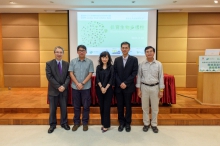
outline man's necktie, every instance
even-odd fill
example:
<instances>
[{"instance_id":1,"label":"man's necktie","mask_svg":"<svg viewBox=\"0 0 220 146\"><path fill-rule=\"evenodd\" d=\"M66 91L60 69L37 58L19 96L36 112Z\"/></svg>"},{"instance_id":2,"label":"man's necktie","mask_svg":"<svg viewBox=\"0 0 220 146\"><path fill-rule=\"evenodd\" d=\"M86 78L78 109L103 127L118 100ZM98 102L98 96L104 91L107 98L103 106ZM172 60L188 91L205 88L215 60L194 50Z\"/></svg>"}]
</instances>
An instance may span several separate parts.
<instances>
[{"instance_id":1,"label":"man's necktie","mask_svg":"<svg viewBox=\"0 0 220 146\"><path fill-rule=\"evenodd\" d=\"M59 73L62 74L62 70L60 62L58 64Z\"/></svg>"}]
</instances>

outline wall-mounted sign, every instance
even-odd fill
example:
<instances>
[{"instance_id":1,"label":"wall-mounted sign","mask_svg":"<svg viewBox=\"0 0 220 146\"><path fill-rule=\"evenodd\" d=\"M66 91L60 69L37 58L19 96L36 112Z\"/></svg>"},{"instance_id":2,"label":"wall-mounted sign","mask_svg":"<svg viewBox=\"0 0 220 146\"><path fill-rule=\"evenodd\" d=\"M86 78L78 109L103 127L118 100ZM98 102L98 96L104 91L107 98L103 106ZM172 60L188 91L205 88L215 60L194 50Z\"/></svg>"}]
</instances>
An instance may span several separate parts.
<instances>
[{"instance_id":1,"label":"wall-mounted sign","mask_svg":"<svg viewBox=\"0 0 220 146\"><path fill-rule=\"evenodd\" d=\"M199 56L199 72L220 72L220 56Z\"/></svg>"}]
</instances>

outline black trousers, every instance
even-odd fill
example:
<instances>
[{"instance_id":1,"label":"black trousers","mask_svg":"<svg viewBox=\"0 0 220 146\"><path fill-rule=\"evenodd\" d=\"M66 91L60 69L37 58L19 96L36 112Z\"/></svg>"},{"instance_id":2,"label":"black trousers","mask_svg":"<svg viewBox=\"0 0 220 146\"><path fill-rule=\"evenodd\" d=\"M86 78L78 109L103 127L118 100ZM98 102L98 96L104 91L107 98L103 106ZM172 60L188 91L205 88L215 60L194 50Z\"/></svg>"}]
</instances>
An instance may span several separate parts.
<instances>
[{"instance_id":1,"label":"black trousers","mask_svg":"<svg viewBox=\"0 0 220 146\"><path fill-rule=\"evenodd\" d=\"M56 112L58 104L58 102L59 102L61 113L61 122L60 120L61 125L67 124L67 97L62 96L62 93L61 93L57 96L50 96L49 94L49 100L50 104L49 102L50 111L49 122L50 126L55 127L56 127L57 123Z\"/></svg>"},{"instance_id":2,"label":"black trousers","mask_svg":"<svg viewBox=\"0 0 220 146\"><path fill-rule=\"evenodd\" d=\"M123 91L119 93L116 93L117 102L118 116L118 120L120 125L130 125L131 123L132 112L131 105L132 93L124 93ZM124 112L124 106L126 107L126 111L124 115Z\"/></svg>"},{"instance_id":3,"label":"black trousers","mask_svg":"<svg viewBox=\"0 0 220 146\"><path fill-rule=\"evenodd\" d=\"M109 128L110 126L110 113L111 103L113 95L113 91L112 87L109 87L104 95L103 93L102 93L100 88L97 85L96 90L97 96L99 100L100 110L101 119L101 123L104 127L105 128Z\"/></svg>"},{"instance_id":4,"label":"black trousers","mask_svg":"<svg viewBox=\"0 0 220 146\"><path fill-rule=\"evenodd\" d=\"M89 120L90 107L91 101L90 89L80 90L78 90L72 89L72 98L74 110L74 115L73 119L74 125L80 125L81 121L80 123L81 107L82 104L83 106L82 123L83 125L87 125Z\"/></svg>"}]
</instances>

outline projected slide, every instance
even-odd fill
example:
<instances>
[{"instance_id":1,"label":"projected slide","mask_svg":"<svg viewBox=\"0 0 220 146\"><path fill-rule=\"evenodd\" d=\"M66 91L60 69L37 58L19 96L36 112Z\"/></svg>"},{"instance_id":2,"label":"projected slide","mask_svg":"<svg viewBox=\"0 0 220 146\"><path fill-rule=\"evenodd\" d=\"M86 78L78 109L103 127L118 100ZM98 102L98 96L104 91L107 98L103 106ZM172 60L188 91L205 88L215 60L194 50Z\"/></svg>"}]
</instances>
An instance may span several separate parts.
<instances>
[{"instance_id":1,"label":"projected slide","mask_svg":"<svg viewBox=\"0 0 220 146\"><path fill-rule=\"evenodd\" d=\"M78 40L77 43L86 45L87 49L87 55L99 55L103 51L108 51L112 55L121 55L120 44L125 41L129 42L131 45L131 49L129 53L131 55L144 55L144 49L148 43L148 12L90 12L77 12L77 36Z\"/></svg>"}]
</instances>

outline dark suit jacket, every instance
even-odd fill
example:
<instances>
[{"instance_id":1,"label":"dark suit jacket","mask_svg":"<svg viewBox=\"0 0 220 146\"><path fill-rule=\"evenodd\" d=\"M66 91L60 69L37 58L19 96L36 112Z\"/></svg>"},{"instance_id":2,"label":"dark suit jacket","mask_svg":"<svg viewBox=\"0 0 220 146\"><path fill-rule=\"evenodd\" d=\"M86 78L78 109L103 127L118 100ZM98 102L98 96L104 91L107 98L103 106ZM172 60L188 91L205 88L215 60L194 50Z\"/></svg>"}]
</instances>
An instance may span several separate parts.
<instances>
[{"instance_id":1,"label":"dark suit jacket","mask_svg":"<svg viewBox=\"0 0 220 146\"><path fill-rule=\"evenodd\" d=\"M69 63L63 60L62 61L62 75L60 75L57 63L55 59L52 60L47 62L46 63L46 76L48 80L49 84L48 87L48 95L53 96L58 96L60 92L59 92L58 88L62 85L66 88L65 89L63 92L63 96L68 96L68 88L70 80L69 71L68 73Z\"/></svg>"},{"instance_id":2,"label":"dark suit jacket","mask_svg":"<svg viewBox=\"0 0 220 146\"><path fill-rule=\"evenodd\" d=\"M115 91L118 93L122 91L123 90L124 92L125 93L131 93L135 91L135 87L134 78L136 77L138 70L138 61L136 57L132 56L129 55L129 56L124 68L123 61L123 60L122 56L116 58L114 62L115 80ZM123 82L125 83L127 87L124 90L119 87L121 86L119 85Z\"/></svg>"}]
</instances>

